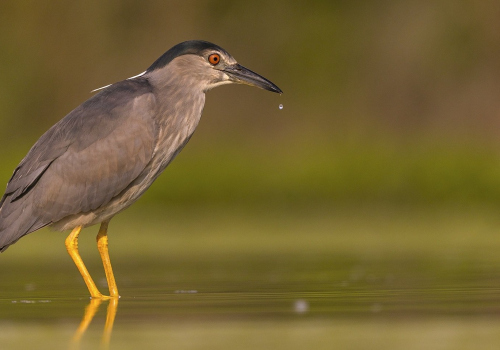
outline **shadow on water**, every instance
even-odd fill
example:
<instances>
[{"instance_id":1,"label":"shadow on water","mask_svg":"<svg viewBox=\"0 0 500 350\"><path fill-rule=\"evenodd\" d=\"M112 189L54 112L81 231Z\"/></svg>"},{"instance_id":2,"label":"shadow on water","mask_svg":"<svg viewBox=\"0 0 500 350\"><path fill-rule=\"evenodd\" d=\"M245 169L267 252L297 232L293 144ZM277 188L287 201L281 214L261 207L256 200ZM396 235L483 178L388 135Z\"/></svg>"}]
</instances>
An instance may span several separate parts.
<instances>
[{"instance_id":1,"label":"shadow on water","mask_svg":"<svg viewBox=\"0 0 500 350\"><path fill-rule=\"evenodd\" d=\"M84 315L82 320L71 341L72 345L72 349L79 349L82 338L93 319L104 299L91 299L89 304L85 308ZM111 298L108 300L104 300L109 302L107 309L106 317L106 321L105 323L101 341L101 345L103 349L108 349L110 341L113 328L114 321L116 316L118 304L118 298Z\"/></svg>"}]
</instances>

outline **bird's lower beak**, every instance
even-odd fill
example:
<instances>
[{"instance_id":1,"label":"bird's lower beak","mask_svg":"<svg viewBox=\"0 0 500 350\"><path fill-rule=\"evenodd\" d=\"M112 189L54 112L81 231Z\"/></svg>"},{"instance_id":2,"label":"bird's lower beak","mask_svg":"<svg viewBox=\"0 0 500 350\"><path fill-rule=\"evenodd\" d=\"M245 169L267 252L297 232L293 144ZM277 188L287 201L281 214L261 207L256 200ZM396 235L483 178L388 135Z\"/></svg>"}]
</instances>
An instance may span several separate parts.
<instances>
[{"instance_id":1,"label":"bird's lower beak","mask_svg":"<svg viewBox=\"0 0 500 350\"><path fill-rule=\"evenodd\" d=\"M230 66L225 67L223 71L228 74L231 80L237 83L247 84L248 85L258 87L263 89L281 94L282 90L273 83L265 78L254 72L244 67L239 64L235 64Z\"/></svg>"}]
</instances>

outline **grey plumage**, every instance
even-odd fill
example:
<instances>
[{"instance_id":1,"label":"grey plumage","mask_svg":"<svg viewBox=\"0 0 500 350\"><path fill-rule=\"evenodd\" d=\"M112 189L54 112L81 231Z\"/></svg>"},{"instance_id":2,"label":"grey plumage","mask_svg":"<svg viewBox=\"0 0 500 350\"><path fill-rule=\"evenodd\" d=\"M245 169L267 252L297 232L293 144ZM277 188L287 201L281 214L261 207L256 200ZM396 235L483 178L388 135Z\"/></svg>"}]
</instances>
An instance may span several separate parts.
<instances>
[{"instance_id":1,"label":"grey plumage","mask_svg":"<svg viewBox=\"0 0 500 350\"><path fill-rule=\"evenodd\" d=\"M206 91L216 86L229 83L244 83L281 93L280 89L271 82L239 65L225 50L211 43L200 41L189 41L173 47L152 64L142 75L110 85L102 90L71 112L51 128L38 140L15 170L0 201L0 252L4 250L25 235L46 226L50 226L57 230L68 230L79 226L84 227L107 221L137 200L188 142L198 124L203 109ZM214 53L220 56L220 63L211 64L208 57Z\"/></svg>"},{"instance_id":2,"label":"grey plumage","mask_svg":"<svg viewBox=\"0 0 500 350\"><path fill-rule=\"evenodd\" d=\"M45 226L68 221L76 214L93 212L109 205L111 200L136 181L151 160L158 135L153 117L153 106L145 101L151 89L143 78L136 81L126 81L116 84L94 96L72 112L46 132L32 148L16 169L9 183L1 202L0 219L0 246L2 250L24 235ZM123 104L123 95L134 98ZM92 220L85 220L84 227L93 224ZM136 99L146 102L132 106ZM55 227L61 229L67 229L72 227L59 227ZM27 218L21 221L19 215Z\"/></svg>"}]
</instances>

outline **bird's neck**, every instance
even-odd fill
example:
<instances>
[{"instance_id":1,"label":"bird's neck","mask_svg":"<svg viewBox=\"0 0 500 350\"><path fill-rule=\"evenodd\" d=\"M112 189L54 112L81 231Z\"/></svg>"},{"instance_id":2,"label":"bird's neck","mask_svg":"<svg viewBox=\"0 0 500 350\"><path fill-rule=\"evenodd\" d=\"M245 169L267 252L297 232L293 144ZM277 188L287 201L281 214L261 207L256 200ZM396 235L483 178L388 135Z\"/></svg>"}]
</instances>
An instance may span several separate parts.
<instances>
[{"instance_id":1,"label":"bird's neck","mask_svg":"<svg viewBox=\"0 0 500 350\"><path fill-rule=\"evenodd\" d=\"M189 140L199 123L205 102L205 93L199 89L193 87L188 81L184 80L184 84L174 77L167 74L160 80L159 75L155 73L154 77L147 77L153 88L153 93L155 97L157 112L155 115L156 122L159 127L158 132L158 140L155 150L155 162L154 167L160 172L172 161ZM168 74L168 69L163 71Z\"/></svg>"}]
</instances>

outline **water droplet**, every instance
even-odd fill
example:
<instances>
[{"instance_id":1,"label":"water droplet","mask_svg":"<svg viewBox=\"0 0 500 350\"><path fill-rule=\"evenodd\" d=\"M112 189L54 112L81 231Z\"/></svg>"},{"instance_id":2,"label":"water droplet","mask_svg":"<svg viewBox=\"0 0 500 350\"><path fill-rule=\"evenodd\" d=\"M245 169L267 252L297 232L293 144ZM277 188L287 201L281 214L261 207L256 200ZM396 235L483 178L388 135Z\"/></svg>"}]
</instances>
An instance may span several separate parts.
<instances>
[{"instance_id":1,"label":"water droplet","mask_svg":"<svg viewBox=\"0 0 500 350\"><path fill-rule=\"evenodd\" d=\"M283 104L280 104L279 107L280 110L284 109L283 108Z\"/></svg>"}]
</instances>

